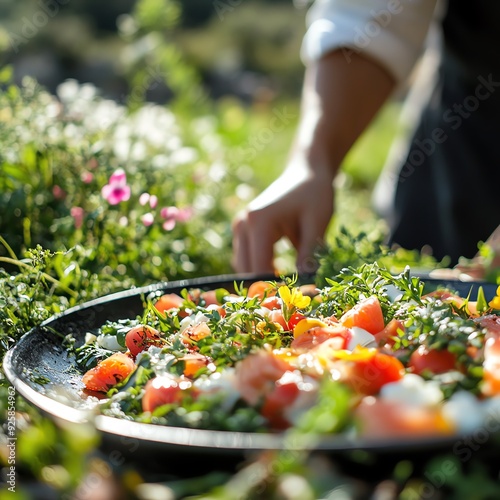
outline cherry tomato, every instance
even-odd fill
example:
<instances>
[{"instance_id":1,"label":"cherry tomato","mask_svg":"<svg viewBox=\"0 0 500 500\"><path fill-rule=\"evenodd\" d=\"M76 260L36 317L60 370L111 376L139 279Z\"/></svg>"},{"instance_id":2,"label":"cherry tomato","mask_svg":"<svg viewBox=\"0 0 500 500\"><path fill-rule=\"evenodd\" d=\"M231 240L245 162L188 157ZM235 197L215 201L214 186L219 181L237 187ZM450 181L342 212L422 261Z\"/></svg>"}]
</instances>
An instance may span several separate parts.
<instances>
[{"instance_id":1,"label":"cherry tomato","mask_svg":"<svg viewBox=\"0 0 500 500\"><path fill-rule=\"evenodd\" d=\"M457 362L456 355L445 349L441 350L431 349L424 345L421 345L411 354L408 366L411 368L413 373L421 374L425 371L428 371L437 374L443 373L457 369Z\"/></svg>"},{"instance_id":2,"label":"cherry tomato","mask_svg":"<svg viewBox=\"0 0 500 500\"><path fill-rule=\"evenodd\" d=\"M268 282L264 281L256 281L249 285L247 294L249 298L258 297L262 299L266 297L274 295L276 293L273 285Z\"/></svg>"},{"instance_id":3,"label":"cherry tomato","mask_svg":"<svg viewBox=\"0 0 500 500\"><path fill-rule=\"evenodd\" d=\"M293 331L298 322L305 318L305 315L301 313L295 312L297 313L293 313L287 323L288 330Z\"/></svg>"},{"instance_id":4,"label":"cherry tomato","mask_svg":"<svg viewBox=\"0 0 500 500\"><path fill-rule=\"evenodd\" d=\"M93 391L106 392L131 374L136 368L134 361L130 357L123 353L116 353L103 360L95 367L86 372L83 376L82 380L87 390Z\"/></svg>"},{"instance_id":5,"label":"cherry tomato","mask_svg":"<svg viewBox=\"0 0 500 500\"><path fill-rule=\"evenodd\" d=\"M145 350L151 345L161 345L164 341L159 331L147 325L139 325L128 331L125 337L125 343L131 354L135 357L139 353Z\"/></svg>"}]
</instances>

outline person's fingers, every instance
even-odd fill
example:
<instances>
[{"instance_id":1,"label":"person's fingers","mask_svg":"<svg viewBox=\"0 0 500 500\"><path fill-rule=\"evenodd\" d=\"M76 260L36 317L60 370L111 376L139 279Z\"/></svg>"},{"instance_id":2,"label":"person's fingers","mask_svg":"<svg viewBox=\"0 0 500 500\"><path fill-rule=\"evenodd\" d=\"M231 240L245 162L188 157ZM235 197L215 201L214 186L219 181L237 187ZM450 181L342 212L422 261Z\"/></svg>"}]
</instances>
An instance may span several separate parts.
<instances>
[{"instance_id":1,"label":"person's fingers","mask_svg":"<svg viewBox=\"0 0 500 500\"><path fill-rule=\"evenodd\" d=\"M300 242L297 248L297 255L296 262L298 271L302 273L312 273L316 271L317 265L314 254L319 245L323 242L324 233L326 228L317 225L316 220L308 223L303 223Z\"/></svg>"},{"instance_id":2,"label":"person's fingers","mask_svg":"<svg viewBox=\"0 0 500 500\"><path fill-rule=\"evenodd\" d=\"M233 258L232 265L236 273L247 273L251 271L250 266L248 235L246 217L247 217L246 213L237 216L234 221L232 226L233 236Z\"/></svg>"},{"instance_id":3,"label":"person's fingers","mask_svg":"<svg viewBox=\"0 0 500 500\"><path fill-rule=\"evenodd\" d=\"M257 212L249 213L249 225L252 227L248 234L248 238L250 267L251 272L267 273L274 274L274 244L276 241L276 237L273 224L266 221L266 217Z\"/></svg>"}]
</instances>

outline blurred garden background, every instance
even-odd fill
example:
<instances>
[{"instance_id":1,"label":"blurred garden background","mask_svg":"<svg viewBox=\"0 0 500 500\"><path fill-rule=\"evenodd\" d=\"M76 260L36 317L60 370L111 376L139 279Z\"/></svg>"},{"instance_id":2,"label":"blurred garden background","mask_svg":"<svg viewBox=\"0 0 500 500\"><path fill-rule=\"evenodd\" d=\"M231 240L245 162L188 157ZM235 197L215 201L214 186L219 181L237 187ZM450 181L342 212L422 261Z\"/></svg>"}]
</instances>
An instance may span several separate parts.
<instances>
[{"instance_id":1,"label":"blurred garden background","mask_svg":"<svg viewBox=\"0 0 500 500\"><path fill-rule=\"evenodd\" d=\"M42 0L35 2L5 0L0 3L0 349L1 358L23 333L52 315L79 303L116 291L161 281L231 273L231 218L278 174L285 164L299 115L299 101L304 68L299 56L308 0L189 0L181 3L173 0ZM74 488L86 484L83 478L96 473L107 479L110 466L96 451L100 440L90 428L59 429L19 398L16 403L18 436L16 455L17 489L0 492L0 498L99 498ZM372 211L369 195L386 158L389 144L398 131L397 119L401 105L397 98L387 105L347 158L338 182L337 213L329 234L332 241L341 226L379 242L385 226ZM153 490L138 490L144 479L136 470L124 468L122 498L167 498L151 496ZM214 478L169 489L172 499L184 492L193 494L227 479ZM293 255L284 241L276 265L281 272L294 272ZM0 390L1 416L6 416L9 384L2 376ZM0 461L7 467L8 453L4 434L0 443Z\"/></svg>"}]
</instances>

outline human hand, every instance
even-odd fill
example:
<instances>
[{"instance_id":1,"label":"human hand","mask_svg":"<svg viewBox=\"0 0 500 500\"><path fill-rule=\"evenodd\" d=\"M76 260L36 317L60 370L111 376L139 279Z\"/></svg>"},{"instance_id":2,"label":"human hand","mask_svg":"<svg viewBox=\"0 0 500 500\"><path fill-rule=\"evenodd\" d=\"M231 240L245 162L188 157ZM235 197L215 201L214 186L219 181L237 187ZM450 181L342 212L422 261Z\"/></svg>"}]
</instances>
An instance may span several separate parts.
<instances>
[{"instance_id":1,"label":"human hand","mask_svg":"<svg viewBox=\"0 0 500 500\"><path fill-rule=\"evenodd\" d=\"M238 215L233 222L233 267L237 273L274 273L274 244L282 237L288 238L297 251L297 267L299 272L313 272L315 268L313 257L315 249L322 242L333 213L334 192L333 187L333 174L327 170L313 170L302 164L288 167L272 184L250 203L246 210Z\"/></svg>"}]
</instances>

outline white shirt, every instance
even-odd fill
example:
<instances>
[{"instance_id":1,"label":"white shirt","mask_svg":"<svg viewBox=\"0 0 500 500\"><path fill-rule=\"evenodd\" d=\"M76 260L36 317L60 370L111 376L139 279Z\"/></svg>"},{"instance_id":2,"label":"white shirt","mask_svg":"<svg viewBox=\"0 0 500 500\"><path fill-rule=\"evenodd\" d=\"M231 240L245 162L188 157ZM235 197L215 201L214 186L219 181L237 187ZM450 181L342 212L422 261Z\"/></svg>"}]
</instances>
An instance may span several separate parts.
<instances>
[{"instance_id":1,"label":"white shirt","mask_svg":"<svg viewBox=\"0 0 500 500\"><path fill-rule=\"evenodd\" d=\"M355 53L365 53L383 64L399 83L403 82L409 75L422 51L424 43L436 6L437 0L317 0L307 14L307 31L303 41L301 56L306 64L320 58L329 51L341 48L347 60Z\"/></svg>"}]
</instances>

